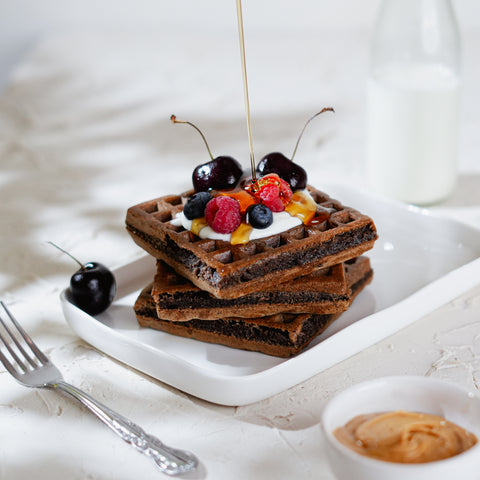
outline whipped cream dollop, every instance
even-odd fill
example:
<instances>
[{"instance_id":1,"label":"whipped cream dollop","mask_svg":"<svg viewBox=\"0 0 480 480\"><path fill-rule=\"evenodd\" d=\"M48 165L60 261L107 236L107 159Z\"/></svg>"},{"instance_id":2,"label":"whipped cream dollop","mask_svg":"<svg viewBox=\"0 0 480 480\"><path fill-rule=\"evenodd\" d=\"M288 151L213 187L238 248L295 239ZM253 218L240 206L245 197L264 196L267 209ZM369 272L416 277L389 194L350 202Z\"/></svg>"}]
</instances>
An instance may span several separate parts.
<instances>
[{"instance_id":1,"label":"whipped cream dollop","mask_svg":"<svg viewBox=\"0 0 480 480\"><path fill-rule=\"evenodd\" d=\"M300 218L292 216L284 211L282 212L273 212L273 221L271 225L264 229L258 229L254 228L250 231L249 240L253 240L281 233L302 223ZM224 234L216 232L208 225L199 230L198 236L203 239L210 239L221 240L231 242L232 234ZM183 212L179 212L170 223L176 226L182 226L187 230L191 230L193 221L186 218Z\"/></svg>"},{"instance_id":2,"label":"whipped cream dollop","mask_svg":"<svg viewBox=\"0 0 480 480\"><path fill-rule=\"evenodd\" d=\"M268 227L263 229L251 228L248 234L248 240L253 240L263 238L284 232L303 223L302 217L297 215L293 215L286 210L281 212L273 212L273 223ZM228 242L232 242L232 234L219 233L213 230L210 226L206 225L197 232L195 232L200 238L205 239L222 240ZM182 210L171 220L171 224L175 226L182 226L187 230L192 231L192 225L195 220L189 220L184 214ZM301 203L308 206L306 208L314 209L316 204L309 192L305 189L296 191L295 194L301 198Z\"/></svg>"}]
</instances>

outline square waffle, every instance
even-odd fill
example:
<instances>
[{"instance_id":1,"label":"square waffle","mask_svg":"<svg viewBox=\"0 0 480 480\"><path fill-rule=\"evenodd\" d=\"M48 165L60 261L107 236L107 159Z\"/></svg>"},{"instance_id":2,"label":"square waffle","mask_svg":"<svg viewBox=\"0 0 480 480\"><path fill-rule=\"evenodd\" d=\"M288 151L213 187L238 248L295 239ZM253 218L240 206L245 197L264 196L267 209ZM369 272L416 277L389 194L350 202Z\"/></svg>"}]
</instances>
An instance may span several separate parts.
<instances>
[{"instance_id":1,"label":"square waffle","mask_svg":"<svg viewBox=\"0 0 480 480\"><path fill-rule=\"evenodd\" d=\"M157 305L157 313L160 318L175 321L183 321L199 318L206 320L212 320L232 316L256 318L277 313L334 313L341 312L347 309L350 303L350 290L347 284L344 265L340 264L317 270L306 276L298 278L283 284L276 284L264 290L259 291L234 299L220 299L197 287L176 272L160 259L157 263L157 272L155 276L151 293Z\"/></svg>"},{"instance_id":2,"label":"square waffle","mask_svg":"<svg viewBox=\"0 0 480 480\"><path fill-rule=\"evenodd\" d=\"M225 241L202 239L181 227L170 222L181 209L193 191L180 195L168 195L130 207L126 217L126 227L135 242L153 256L163 261L202 290L206 290L219 298L236 298L267 288L271 285L286 282L300 276L308 275L319 268L331 266L356 257L373 247L377 234L372 219L352 208L344 206L321 191L308 187L310 193L317 204L317 212L322 215L329 211L328 218L310 225L300 225L284 232L261 239L252 240L245 244L233 245Z\"/></svg>"},{"instance_id":3,"label":"square waffle","mask_svg":"<svg viewBox=\"0 0 480 480\"><path fill-rule=\"evenodd\" d=\"M307 313L296 314L292 313L278 313L273 315L256 318L229 317L215 320L194 319L187 321L173 321L159 318L156 303L152 295L152 285L148 285L140 294L135 303L134 308L139 324L143 327L149 327L172 334L207 342L226 345L235 348L261 352L267 354L282 357L289 357L297 354L329 326L341 314ZM350 303L371 280L373 274L367 258L358 262L354 260L345 264L348 285L351 292Z\"/></svg>"}]
</instances>

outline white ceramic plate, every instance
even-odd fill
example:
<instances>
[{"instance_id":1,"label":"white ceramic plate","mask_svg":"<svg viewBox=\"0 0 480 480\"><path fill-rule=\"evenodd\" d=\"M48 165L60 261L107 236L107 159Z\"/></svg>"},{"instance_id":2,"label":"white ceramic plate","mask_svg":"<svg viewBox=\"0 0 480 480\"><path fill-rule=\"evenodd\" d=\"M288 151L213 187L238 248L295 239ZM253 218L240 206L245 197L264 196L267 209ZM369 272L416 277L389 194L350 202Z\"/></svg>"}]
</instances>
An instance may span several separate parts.
<instances>
[{"instance_id":1,"label":"white ceramic plate","mask_svg":"<svg viewBox=\"0 0 480 480\"><path fill-rule=\"evenodd\" d=\"M374 280L357 298L352 306L302 353L291 359L283 359L178 337L154 330L139 328L132 307L139 291L153 279L155 264L153 258L146 256L115 271L118 287L117 299L106 312L94 318L74 306L68 301L65 290L61 295L62 306L68 323L79 336L98 349L122 362L183 391L212 402L227 405L243 405L264 399L299 383L390 335L464 292L478 283L480 278L480 231L455 221L437 217L427 211L378 198L366 193L343 186L325 185L322 189L345 204L353 206L373 218L380 236L373 250L368 253L374 270Z\"/></svg>"}]
</instances>

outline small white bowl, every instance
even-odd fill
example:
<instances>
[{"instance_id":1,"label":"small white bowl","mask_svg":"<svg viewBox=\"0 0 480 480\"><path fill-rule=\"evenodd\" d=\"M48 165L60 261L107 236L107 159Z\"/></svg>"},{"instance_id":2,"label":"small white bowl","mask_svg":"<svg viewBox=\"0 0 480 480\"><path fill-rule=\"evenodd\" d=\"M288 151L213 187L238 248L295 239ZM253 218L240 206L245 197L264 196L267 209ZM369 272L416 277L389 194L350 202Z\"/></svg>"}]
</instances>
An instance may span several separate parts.
<instances>
[{"instance_id":1,"label":"small white bowl","mask_svg":"<svg viewBox=\"0 0 480 480\"><path fill-rule=\"evenodd\" d=\"M444 417L448 420L472 432L480 441L480 396L454 384L433 378L416 376L397 376L381 378L364 382L344 390L328 402L322 413L322 426L327 440L328 458L332 470L338 480L432 480L451 480L457 478L464 480L480 480L480 442L461 454L442 460L418 464L402 464L373 459L359 454L340 443L332 433L336 428L344 425L355 416L368 413L402 410L428 413Z\"/></svg>"}]
</instances>

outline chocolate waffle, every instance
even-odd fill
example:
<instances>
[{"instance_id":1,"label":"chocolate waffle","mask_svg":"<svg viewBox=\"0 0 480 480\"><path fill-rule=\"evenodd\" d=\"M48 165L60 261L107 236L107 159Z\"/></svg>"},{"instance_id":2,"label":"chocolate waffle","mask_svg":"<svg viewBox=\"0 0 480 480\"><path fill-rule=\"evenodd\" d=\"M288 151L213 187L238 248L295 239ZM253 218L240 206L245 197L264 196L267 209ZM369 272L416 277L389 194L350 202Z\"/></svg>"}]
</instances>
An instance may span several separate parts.
<instances>
[{"instance_id":1,"label":"chocolate waffle","mask_svg":"<svg viewBox=\"0 0 480 480\"><path fill-rule=\"evenodd\" d=\"M371 248L377 237L375 225L369 217L349 207L344 206L321 191L308 187L311 194L318 206L315 221L311 224L298 226L281 233L239 245L233 245L225 241L202 239L181 227L173 225L171 221L182 208L192 191L179 195L167 195L129 208L126 218L126 227L135 242L156 258L162 260L201 289L207 291L220 298L237 298L268 287L273 284L283 283L295 278L309 274L318 268L331 266L358 256Z\"/></svg>"},{"instance_id":2,"label":"chocolate waffle","mask_svg":"<svg viewBox=\"0 0 480 480\"><path fill-rule=\"evenodd\" d=\"M143 327L149 327L172 334L212 343L222 344L235 348L261 352L267 354L282 357L290 357L300 352L316 337L328 327L340 314L305 313L301 314L283 313L257 318L228 317L223 319L212 320L196 319L178 322L158 318L155 301L151 295L152 285L148 285L140 294L134 306L135 311L139 324ZM354 261L345 264L348 284L351 291L350 302L371 281L372 273L367 259L360 262Z\"/></svg>"},{"instance_id":3,"label":"chocolate waffle","mask_svg":"<svg viewBox=\"0 0 480 480\"><path fill-rule=\"evenodd\" d=\"M344 265L340 264L318 270L306 276L298 278L284 284L277 284L267 289L256 292L234 299L220 299L197 287L189 281L175 272L170 266L159 260L151 294L157 304L157 313L160 318L175 321L185 321L197 318L210 320L234 316L252 318L279 313L334 313L341 312L347 309L350 303L350 290L347 285ZM365 262L359 260L359 262L368 263L368 259L364 258Z\"/></svg>"}]
</instances>

